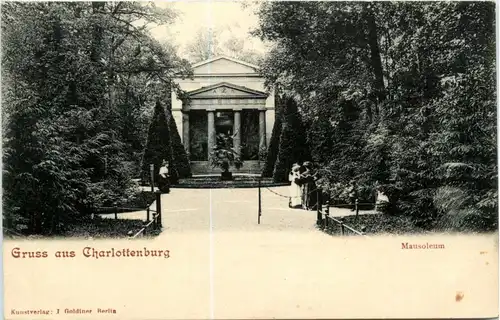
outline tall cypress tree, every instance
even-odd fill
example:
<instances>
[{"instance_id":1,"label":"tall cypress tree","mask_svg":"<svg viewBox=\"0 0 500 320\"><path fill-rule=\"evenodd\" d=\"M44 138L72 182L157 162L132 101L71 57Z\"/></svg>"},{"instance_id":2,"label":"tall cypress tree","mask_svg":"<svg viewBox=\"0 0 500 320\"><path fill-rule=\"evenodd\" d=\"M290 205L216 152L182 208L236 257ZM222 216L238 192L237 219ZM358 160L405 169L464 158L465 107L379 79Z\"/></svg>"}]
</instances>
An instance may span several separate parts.
<instances>
[{"instance_id":1,"label":"tall cypress tree","mask_svg":"<svg viewBox=\"0 0 500 320\"><path fill-rule=\"evenodd\" d=\"M296 162L301 163L305 161L311 160L310 150L307 144L305 130L295 101L291 98L287 98L286 101L284 113L284 120L280 137L278 154L273 173L273 180L276 182L283 182L288 181L288 172L290 171L292 164Z\"/></svg>"},{"instance_id":2,"label":"tall cypress tree","mask_svg":"<svg viewBox=\"0 0 500 320\"><path fill-rule=\"evenodd\" d=\"M280 138L283 124L282 118L283 116L281 110L283 109L281 105L281 100L278 97L276 107L276 115L274 124L269 145L267 154L262 173L263 177L273 177L273 172L278 155L279 149Z\"/></svg>"},{"instance_id":3,"label":"tall cypress tree","mask_svg":"<svg viewBox=\"0 0 500 320\"><path fill-rule=\"evenodd\" d=\"M142 174L141 175L143 181L148 181L150 174L150 164L154 164L154 174L156 179L163 160L171 161L170 140L169 127L164 108L162 106L158 99L156 102L153 118L148 131L148 137L142 161L141 170Z\"/></svg>"},{"instance_id":4,"label":"tall cypress tree","mask_svg":"<svg viewBox=\"0 0 500 320\"><path fill-rule=\"evenodd\" d=\"M171 112L171 105L169 104L167 108L168 121L169 127L170 136L171 156L172 161L171 166L175 171L177 178L184 178L191 177L192 174L189 160L187 154L183 145L174 119Z\"/></svg>"}]
</instances>

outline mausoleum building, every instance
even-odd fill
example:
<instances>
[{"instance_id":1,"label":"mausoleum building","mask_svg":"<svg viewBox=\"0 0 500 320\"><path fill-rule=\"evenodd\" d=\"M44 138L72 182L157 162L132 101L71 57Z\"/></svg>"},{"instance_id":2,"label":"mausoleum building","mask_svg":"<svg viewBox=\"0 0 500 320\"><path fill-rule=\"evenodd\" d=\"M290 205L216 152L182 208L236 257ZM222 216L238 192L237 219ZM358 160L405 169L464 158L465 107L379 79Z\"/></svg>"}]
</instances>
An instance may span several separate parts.
<instances>
[{"instance_id":1,"label":"mausoleum building","mask_svg":"<svg viewBox=\"0 0 500 320\"><path fill-rule=\"evenodd\" d=\"M232 136L233 147L240 152L244 163L241 169L230 169L235 173L260 173L265 159L260 159L262 152L266 150L270 140L275 118L275 103L274 92L266 92L263 79L258 72L258 66L228 57L217 57L193 65L193 79L184 79L178 78L174 80L188 96L181 100L172 90L172 112L184 146L190 160L193 174L200 174L219 173L221 169L213 168L209 165L209 153L215 145L217 134L222 133Z\"/></svg>"}]
</instances>

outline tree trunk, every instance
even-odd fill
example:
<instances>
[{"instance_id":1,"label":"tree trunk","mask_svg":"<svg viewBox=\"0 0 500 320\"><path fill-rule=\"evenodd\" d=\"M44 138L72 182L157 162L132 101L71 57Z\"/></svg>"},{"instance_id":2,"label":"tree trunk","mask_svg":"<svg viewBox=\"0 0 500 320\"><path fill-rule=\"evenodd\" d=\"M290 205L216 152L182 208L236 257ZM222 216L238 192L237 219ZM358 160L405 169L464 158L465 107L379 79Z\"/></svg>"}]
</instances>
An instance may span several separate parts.
<instances>
[{"instance_id":1,"label":"tree trunk","mask_svg":"<svg viewBox=\"0 0 500 320\"><path fill-rule=\"evenodd\" d=\"M113 48L114 42L114 35L111 40L111 44L112 44L109 52L108 71L108 78L109 106L109 110L115 110L116 100L115 76L114 67L114 53L115 53Z\"/></svg>"},{"instance_id":2,"label":"tree trunk","mask_svg":"<svg viewBox=\"0 0 500 320\"><path fill-rule=\"evenodd\" d=\"M375 86L378 102L385 100L386 95L383 74L383 70L381 57L379 45L378 40L378 34L377 27L373 10L371 4L367 4L364 12L365 18L367 24L368 32L368 43L370 50L370 58L375 78L374 86Z\"/></svg>"},{"instance_id":3,"label":"tree trunk","mask_svg":"<svg viewBox=\"0 0 500 320\"><path fill-rule=\"evenodd\" d=\"M100 49L103 36L103 28L97 24L93 26L93 41L91 51L91 59L94 63L99 61L100 53ZM93 14L95 14L96 15L99 11L104 9L105 3L106 2L92 2L92 6Z\"/></svg>"}]
</instances>

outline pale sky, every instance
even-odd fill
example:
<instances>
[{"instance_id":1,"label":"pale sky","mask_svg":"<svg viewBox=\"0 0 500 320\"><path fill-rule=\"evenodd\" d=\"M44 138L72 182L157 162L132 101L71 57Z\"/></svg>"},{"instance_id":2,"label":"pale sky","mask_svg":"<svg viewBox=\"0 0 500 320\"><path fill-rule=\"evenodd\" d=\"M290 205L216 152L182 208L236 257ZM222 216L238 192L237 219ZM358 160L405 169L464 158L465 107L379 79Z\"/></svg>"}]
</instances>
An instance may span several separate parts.
<instances>
[{"instance_id":1,"label":"pale sky","mask_svg":"<svg viewBox=\"0 0 500 320\"><path fill-rule=\"evenodd\" d=\"M171 7L180 14L173 25L163 26L157 27L151 30L152 35L161 42L167 41L172 42L179 47L178 51L182 51L183 47L191 40L200 28L222 28L228 30L231 34L245 39L245 47L250 47L260 52L266 52L266 46L257 38L249 36L248 32L257 27L258 20L253 11L257 5L253 3L245 2L248 7L244 8L243 1L227 1L200 0L196 1L154 1L158 7Z\"/></svg>"}]
</instances>

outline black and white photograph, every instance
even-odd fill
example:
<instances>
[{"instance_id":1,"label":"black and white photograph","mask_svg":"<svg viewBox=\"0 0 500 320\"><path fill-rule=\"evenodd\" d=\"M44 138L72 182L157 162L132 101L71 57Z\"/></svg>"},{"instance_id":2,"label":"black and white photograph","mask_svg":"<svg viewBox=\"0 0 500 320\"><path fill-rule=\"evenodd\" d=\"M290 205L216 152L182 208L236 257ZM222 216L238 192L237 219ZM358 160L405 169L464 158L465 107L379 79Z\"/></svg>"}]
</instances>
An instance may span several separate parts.
<instances>
[{"instance_id":1,"label":"black and white photograph","mask_svg":"<svg viewBox=\"0 0 500 320\"><path fill-rule=\"evenodd\" d=\"M30 1L1 3L2 212L5 319L88 319L359 318L498 317L498 187L496 2L480 1L244 1ZM97 293L91 288L102 282Z\"/></svg>"}]
</instances>

